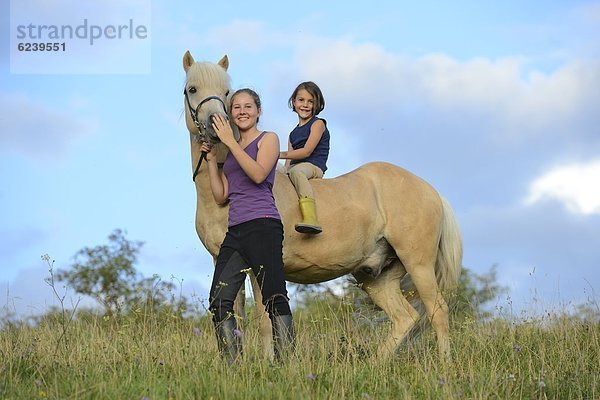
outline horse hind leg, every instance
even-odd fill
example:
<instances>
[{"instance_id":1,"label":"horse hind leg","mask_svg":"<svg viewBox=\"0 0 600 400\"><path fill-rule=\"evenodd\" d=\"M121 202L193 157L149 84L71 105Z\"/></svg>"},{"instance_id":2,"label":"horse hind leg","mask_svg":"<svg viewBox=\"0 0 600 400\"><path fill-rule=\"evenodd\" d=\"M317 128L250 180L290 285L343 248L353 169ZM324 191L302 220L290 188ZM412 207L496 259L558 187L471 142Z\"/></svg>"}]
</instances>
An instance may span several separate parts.
<instances>
[{"instance_id":1,"label":"horse hind leg","mask_svg":"<svg viewBox=\"0 0 600 400\"><path fill-rule=\"evenodd\" d=\"M412 304L416 304L420 301L424 307L430 322L436 334L440 358L450 362L449 317L449 308L443 297L438 282L435 269L441 231L437 229L438 221L433 219L428 222L421 221L421 230L417 229L403 235L399 232L391 232L387 235L387 239L396 252L416 290L414 294L410 295ZM408 249L406 243L412 243Z\"/></svg>"},{"instance_id":2,"label":"horse hind leg","mask_svg":"<svg viewBox=\"0 0 600 400\"><path fill-rule=\"evenodd\" d=\"M392 322L392 327L390 335L382 344L379 349L378 355L386 359L393 354L406 337L420 317L419 313L411 306L402 293L400 286L400 281L406 272L400 261L398 260L392 263L386 268L375 278L366 277L360 281L362 284L362 289L366 291L374 303L384 311Z\"/></svg>"},{"instance_id":3,"label":"horse hind leg","mask_svg":"<svg viewBox=\"0 0 600 400\"><path fill-rule=\"evenodd\" d=\"M434 267L435 261L431 261L431 267L426 264L422 264L415 266L405 265L418 294L418 297L423 304L432 326L436 334L440 358L450 362L449 318L449 307L444 299L437 283Z\"/></svg>"}]
</instances>

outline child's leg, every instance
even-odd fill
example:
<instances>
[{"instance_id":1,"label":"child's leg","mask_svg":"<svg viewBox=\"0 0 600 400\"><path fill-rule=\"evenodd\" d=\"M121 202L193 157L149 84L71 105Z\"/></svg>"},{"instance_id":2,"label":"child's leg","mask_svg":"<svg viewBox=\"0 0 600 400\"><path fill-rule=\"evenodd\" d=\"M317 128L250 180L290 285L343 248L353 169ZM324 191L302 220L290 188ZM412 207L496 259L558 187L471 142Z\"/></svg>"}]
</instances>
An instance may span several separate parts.
<instances>
[{"instance_id":1,"label":"child's leg","mask_svg":"<svg viewBox=\"0 0 600 400\"><path fill-rule=\"evenodd\" d=\"M301 223L294 225L297 232L304 233L320 233L322 229L317 219L316 206L313 191L308 179L319 178L323 178L323 170L310 163L305 162L294 165L289 172L290 179L296 189L299 199L299 203L302 219Z\"/></svg>"},{"instance_id":2,"label":"child's leg","mask_svg":"<svg viewBox=\"0 0 600 400\"><path fill-rule=\"evenodd\" d=\"M312 187L308 181L309 179L322 178L324 174L322 170L313 164L306 162L302 163L299 163L292 166L289 171L289 177L297 192L299 198L303 198L306 197L314 199L314 195Z\"/></svg>"}]
</instances>

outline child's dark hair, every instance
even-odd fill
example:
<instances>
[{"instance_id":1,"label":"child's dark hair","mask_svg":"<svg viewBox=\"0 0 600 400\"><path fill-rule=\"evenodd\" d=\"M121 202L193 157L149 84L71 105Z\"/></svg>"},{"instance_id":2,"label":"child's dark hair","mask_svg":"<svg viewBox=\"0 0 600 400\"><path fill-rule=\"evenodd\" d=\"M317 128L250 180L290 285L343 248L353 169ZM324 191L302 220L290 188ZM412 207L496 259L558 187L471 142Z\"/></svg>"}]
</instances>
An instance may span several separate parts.
<instances>
[{"instance_id":1,"label":"child's dark hair","mask_svg":"<svg viewBox=\"0 0 600 400\"><path fill-rule=\"evenodd\" d=\"M294 91L288 101L289 107L294 111L296 111L294 107L293 102L299 90L304 89L313 96L314 101L313 106L314 104L313 111L315 116L319 114L325 107L325 103L324 98L320 89L314 82L310 81L306 81L299 84Z\"/></svg>"}]
</instances>

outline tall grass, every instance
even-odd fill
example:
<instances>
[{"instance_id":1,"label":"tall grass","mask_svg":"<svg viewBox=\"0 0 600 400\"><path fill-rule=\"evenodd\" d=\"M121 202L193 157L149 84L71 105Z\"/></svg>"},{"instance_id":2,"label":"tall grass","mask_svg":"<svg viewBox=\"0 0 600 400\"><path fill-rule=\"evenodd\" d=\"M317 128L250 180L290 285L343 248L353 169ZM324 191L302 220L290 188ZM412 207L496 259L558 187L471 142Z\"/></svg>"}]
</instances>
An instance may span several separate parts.
<instances>
[{"instance_id":1,"label":"tall grass","mask_svg":"<svg viewBox=\"0 0 600 400\"><path fill-rule=\"evenodd\" d=\"M414 342L405 346L390 360L377 360L377 346L385 337L389 327L386 323L373 325L365 315L358 315L347 305L323 303L295 313L297 340L295 353L282 365L262 359L255 316L250 310L244 332L244 359L232 368L224 364L218 355L214 333L209 317L201 316L195 319L183 319L167 315L157 316L140 313L121 318L77 317L66 327L60 313L43 319L37 326L17 325L8 326L0 332L0 398L5 399L402 399L600 399L600 325L596 322L585 322L560 315L548 315L543 318L515 321L497 320L484 323L467 320L452 326L452 363L446 366L438 360L435 338L430 330Z\"/></svg>"}]
</instances>

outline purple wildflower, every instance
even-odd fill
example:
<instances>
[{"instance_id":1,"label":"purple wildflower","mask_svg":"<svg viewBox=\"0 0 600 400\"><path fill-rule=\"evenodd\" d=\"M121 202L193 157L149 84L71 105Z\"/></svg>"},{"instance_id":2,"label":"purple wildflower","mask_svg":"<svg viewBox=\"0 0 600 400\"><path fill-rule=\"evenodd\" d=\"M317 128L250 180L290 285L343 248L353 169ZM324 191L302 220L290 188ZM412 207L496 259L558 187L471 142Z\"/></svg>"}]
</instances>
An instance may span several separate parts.
<instances>
[{"instance_id":1,"label":"purple wildflower","mask_svg":"<svg viewBox=\"0 0 600 400\"><path fill-rule=\"evenodd\" d=\"M308 373L307 375L307 379L312 380L316 379L315 378L315 377L312 373Z\"/></svg>"},{"instance_id":2,"label":"purple wildflower","mask_svg":"<svg viewBox=\"0 0 600 400\"><path fill-rule=\"evenodd\" d=\"M521 346L518 344L514 344L513 349L514 351L518 353L521 352Z\"/></svg>"},{"instance_id":3,"label":"purple wildflower","mask_svg":"<svg viewBox=\"0 0 600 400\"><path fill-rule=\"evenodd\" d=\"M236 337L240 339L242 338L242 333L239 329L235 328L233 332Z\"/></svg>"},{"instance_id":4,"label":"purple wildflower","mask_svg":"<svg viewBox=\"0 0 600 400\"><path fill-rule=\"evenodd\" d=\"M198 337L201 336L201 330L199 328L195 327L193 329L193 334Z\"/></svg>"}]
</instances>

